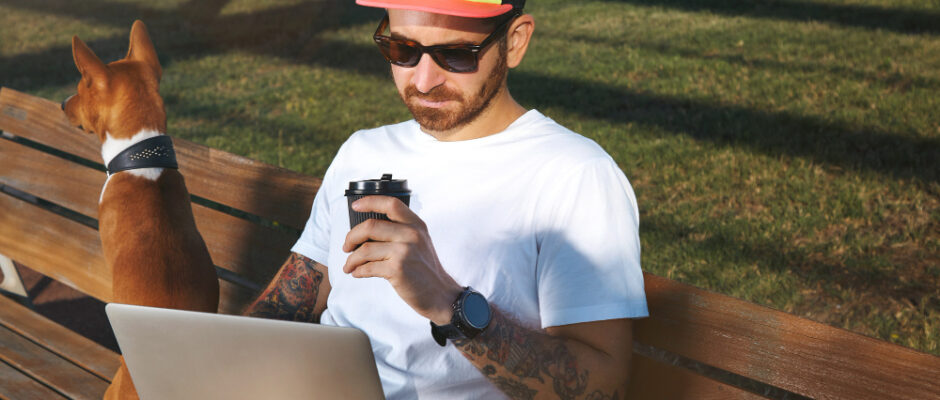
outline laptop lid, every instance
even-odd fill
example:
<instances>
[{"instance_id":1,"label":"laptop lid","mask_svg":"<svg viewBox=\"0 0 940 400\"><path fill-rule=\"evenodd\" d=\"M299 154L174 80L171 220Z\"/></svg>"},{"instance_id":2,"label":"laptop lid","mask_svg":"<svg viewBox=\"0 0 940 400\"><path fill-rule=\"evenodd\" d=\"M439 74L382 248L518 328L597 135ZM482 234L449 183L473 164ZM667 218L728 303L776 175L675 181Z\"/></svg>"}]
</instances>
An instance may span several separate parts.
<instances>
[{"instance_id":1,"label":"laptop lid","mask_svg":"<svg viewBox=\"0 0 940 400\"><path fill-rule=\"evenodd\" d=\"M134 384L141 399L384 399L383 393L370 344L366 335L358 329L327 326L315 324L137 306L113 303L106 306L106 311Z\"/></svg>"}]
</instances>

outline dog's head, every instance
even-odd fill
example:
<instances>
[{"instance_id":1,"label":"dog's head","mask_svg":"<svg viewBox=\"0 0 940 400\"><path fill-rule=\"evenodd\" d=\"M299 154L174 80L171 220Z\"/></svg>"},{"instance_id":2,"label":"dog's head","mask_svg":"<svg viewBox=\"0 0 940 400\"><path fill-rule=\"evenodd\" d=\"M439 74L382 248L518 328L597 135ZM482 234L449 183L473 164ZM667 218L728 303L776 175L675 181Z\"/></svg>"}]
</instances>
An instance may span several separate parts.
<instances>
[{"instance_id":1,"label":"dog's head","mask_svg":"<svg viewBox=\"0 0 940 400\"><path fill-rule=\"evenodd\" d=\"M62 103L62 108L71 123L86 132L95 134L103 141L108 137L125 139L144 129L166 132L166 114L158 90L162 69L144 23L136 20L131 30L129 50L125 58L105 65L86 44L74 35L72 41L73 58L82 77L75 94Z\"/></svg>"}]
</instances>

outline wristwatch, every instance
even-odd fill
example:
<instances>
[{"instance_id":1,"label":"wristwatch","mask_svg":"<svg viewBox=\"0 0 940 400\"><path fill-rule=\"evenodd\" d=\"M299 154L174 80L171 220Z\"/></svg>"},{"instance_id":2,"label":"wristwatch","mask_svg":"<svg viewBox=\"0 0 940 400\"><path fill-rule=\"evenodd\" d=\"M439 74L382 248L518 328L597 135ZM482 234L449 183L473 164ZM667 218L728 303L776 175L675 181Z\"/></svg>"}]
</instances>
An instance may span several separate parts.
<instances>
[{"instance_id":1,"label":"wristwatch","mask_svg":"<svg viewBox=\"0 0 940 400\"><path fill-rule=\"evenodd\" d=\"M492 313L486 298L478 292L467 286L453 303L454 313L450 324L439 326L430 321L432 336L440 346L446 346L446 339L469 339L475 337L489 326L492 318Z\"/></svg>"}]
</instances>

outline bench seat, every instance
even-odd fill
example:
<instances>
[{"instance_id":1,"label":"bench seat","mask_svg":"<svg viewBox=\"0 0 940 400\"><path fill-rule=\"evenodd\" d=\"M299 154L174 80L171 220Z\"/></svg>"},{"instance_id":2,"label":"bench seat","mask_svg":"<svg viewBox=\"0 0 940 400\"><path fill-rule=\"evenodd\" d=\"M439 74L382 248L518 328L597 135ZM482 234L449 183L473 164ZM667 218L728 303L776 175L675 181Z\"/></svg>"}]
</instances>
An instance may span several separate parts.
<instances>
[{"instance_id":1,"label":"bench seat","mask_svg":"<svg viewBox=\"0 0 940 400\"><path fill-rule=\"evenodd\" d=\"M635 323L634 356L627 399L798 399L805 398L852 399L940 399L940 358L647 273L645 283L651 317ZM103 260L97 229L97 199L105 178L96 139L69 126L57 103L4 88L0 90L0 233L0 253L58 281L107 303L111 294L111 274ZM320 180L181 139L173 138L181 170L194 200L194 214L221 279L221 313L238 313L274 275L303 228ZM0 297L0 398L100 398L117 366L117 355L7 299Z\"/></svg>"},{"instance_id":2,"label":"bench seat","mask_svg":"<svg viewBox=\"0 0 940 400\"><path fill-rule=\"evenodd\" d=\"M0 295L0 398L19 399L100 399L120 364L118 354L50 320L9 298Z\"/></svg>"}]
</instances>

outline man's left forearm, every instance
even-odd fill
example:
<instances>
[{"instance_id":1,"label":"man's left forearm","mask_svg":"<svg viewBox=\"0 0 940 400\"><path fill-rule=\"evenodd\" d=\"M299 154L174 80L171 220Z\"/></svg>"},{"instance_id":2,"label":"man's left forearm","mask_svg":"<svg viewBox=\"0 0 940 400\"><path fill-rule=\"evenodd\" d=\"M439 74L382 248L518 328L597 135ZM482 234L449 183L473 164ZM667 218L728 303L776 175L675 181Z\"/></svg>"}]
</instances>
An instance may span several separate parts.
<instances>
[{"instance_id":1,"label":"man's left forearm","mask_svg":"<svg viewBox=\"0 0 940 400\"><path fill-rule=\"evenodd\" d=\"M620 399L624 394L629 364L629 355L616 357L577 340L551 335L544 332L526 328L494 308L494 315L489 327L483 333L472 339L455 340L454 344L492 383L513 399L555 398L562 399Z\"/></svg>"}]
</instances>

